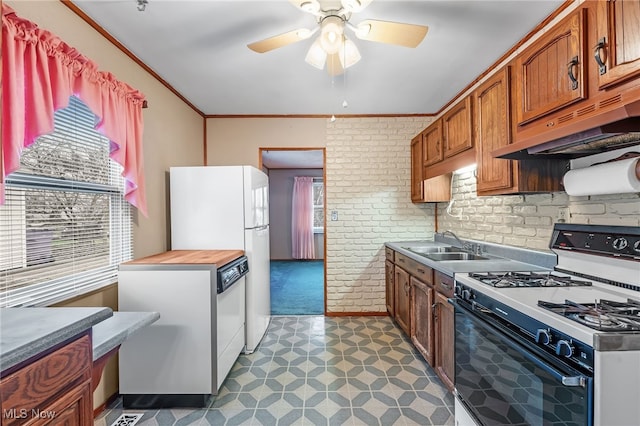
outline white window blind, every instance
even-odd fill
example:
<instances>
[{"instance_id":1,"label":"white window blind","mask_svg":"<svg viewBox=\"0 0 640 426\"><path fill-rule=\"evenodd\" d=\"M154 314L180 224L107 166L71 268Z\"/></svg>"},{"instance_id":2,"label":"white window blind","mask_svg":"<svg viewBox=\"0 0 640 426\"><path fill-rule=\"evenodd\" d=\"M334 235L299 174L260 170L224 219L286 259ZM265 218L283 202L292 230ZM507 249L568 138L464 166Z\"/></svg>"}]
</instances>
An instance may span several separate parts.
<instances>
[{"instance_id":1,"label":"white window blind","mask_svg":"<svg viewBox=\"0 0 640 426\"><path fill-rule=\"evenodd\" d=\"M55 112L55 132L41 137L22 153L19 170L7 177L6 202L0 209L0 307L25 306L44 306L117 282L118 264L132 258L132 235L131 210L123 195L124 182L121 176L122 167L109 158L110 144L108 139L94 130L96 117L78 98L71 97L69 107Z\"/></svg>"}]
</instances>

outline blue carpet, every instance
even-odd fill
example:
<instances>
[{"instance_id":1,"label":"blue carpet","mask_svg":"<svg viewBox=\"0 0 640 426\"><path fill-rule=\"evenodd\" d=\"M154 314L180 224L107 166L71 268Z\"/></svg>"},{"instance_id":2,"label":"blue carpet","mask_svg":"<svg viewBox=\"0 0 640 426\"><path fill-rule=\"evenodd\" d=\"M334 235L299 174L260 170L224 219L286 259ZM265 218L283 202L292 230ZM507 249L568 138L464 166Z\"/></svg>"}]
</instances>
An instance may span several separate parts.
<instances>
[{"instance_id":1,"label":"blue carpet","mask_svg":"<svg viewBox=\"0 0 640 426\"><path fill-rule=\"evenodd\" d=\"M271 315L313 315L324 314L324 266L322 260L304 260L300 261L294 260L272 260L270 264L271 298Z\"/></svg>"}]
</instances>

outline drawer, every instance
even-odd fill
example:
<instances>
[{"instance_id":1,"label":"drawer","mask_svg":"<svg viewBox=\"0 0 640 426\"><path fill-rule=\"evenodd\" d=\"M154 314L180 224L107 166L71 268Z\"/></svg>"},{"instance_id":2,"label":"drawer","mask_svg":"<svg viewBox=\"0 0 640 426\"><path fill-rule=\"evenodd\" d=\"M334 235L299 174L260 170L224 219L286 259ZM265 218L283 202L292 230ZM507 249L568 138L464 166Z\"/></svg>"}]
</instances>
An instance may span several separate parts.
<instances>
[{"instance_id":1,"label":"drawer","mask_svg":"<svg viewBox=\"0 0 640 426\"><path fill-rule=\"evenodd\" d=\"M391 260L389 261L394 262L394 250L388 247L385 247L385 252L386 260Z\"/></svg>"},{"instance_id":2,"label":"drawer","mask_svg":"<svg viewBox=\"0 0 640 426\"><path fill-rule=\"evenodd\" d=\"M432 285L433 283L433 269L402 254L395 252L395 263L405 269L410 275L427 284Z\"/></svg>"},{"instance_id":3,"label":"drawer","mask_svg":"<svg viewBox=\"0 0 640 426\"><path fill-rule=\"evenodd\" d=\"M453 278L442 273L436 270L435 274L435 283L434 285L436 290L444 295L449 298L454 297L454 280Z\"/></svg>"},{"instance_id":4,"label":"drawer","mask_svg":"<svg viewBox=\"0 0 640 426\"><path fill-rule=\"evenodd\" d=\"M91 378L92 347L89 335L84 335L78 339L9 375L0 381L0 398L3 408L10 407L18 413L23 412L31 413L31 409L37 409L46 406L60 398L61 394L75 385L78 379L87 380ZM25 420L18 418L9 420L5 418L2 424L7 425Z\"/></svg>"}]
</instances>

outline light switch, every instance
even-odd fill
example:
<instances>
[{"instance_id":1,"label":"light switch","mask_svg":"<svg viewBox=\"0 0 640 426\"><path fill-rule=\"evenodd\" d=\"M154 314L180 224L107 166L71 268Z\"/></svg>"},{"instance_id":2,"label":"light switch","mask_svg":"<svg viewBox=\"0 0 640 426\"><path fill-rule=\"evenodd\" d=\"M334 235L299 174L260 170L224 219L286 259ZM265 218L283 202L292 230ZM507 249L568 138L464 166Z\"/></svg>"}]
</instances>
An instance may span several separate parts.
<instances>
[{"instance_id":1,"label":"light switch","mask_svg":"<svg viewBox=\"0 0 640 426\"><path fill-rule=\"evenodd\" d=\"M331 211L331 221L337 221L338 219L338 211Z\"/></svg>"}]
</instances>

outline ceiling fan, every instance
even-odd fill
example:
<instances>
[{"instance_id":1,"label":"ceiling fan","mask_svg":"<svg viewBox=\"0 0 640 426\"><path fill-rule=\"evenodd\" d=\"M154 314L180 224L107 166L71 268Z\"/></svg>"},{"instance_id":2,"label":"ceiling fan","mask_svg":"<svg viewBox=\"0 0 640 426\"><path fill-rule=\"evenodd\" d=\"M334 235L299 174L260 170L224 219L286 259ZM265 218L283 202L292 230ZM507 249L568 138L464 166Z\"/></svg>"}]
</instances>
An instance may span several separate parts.
<instances>
[{"instance_id":1,"label":"ceiling fan","mask_svg":"<svg viewBox=\"0 0 640 426\"><path fill-rule=\"evenodd\" d=\"M366 20L354 25L349 22L353 13L360 12L370 4L372 0L288 0L295 6L301 10L315 16L319 25L313 29L301 28L255 42L247 45L252 50L261 54L312 37L318 30L320 34L310 47L305 58L306 62L319 69L324 69L326 64L329 75L337 75L360 60L361 56L354 42L346 37L345 28L350 29L358 39L397 45L414 48L418 46L424 38L428 30L427 26L376 20Z\"/></svg>"}]
</instances>

